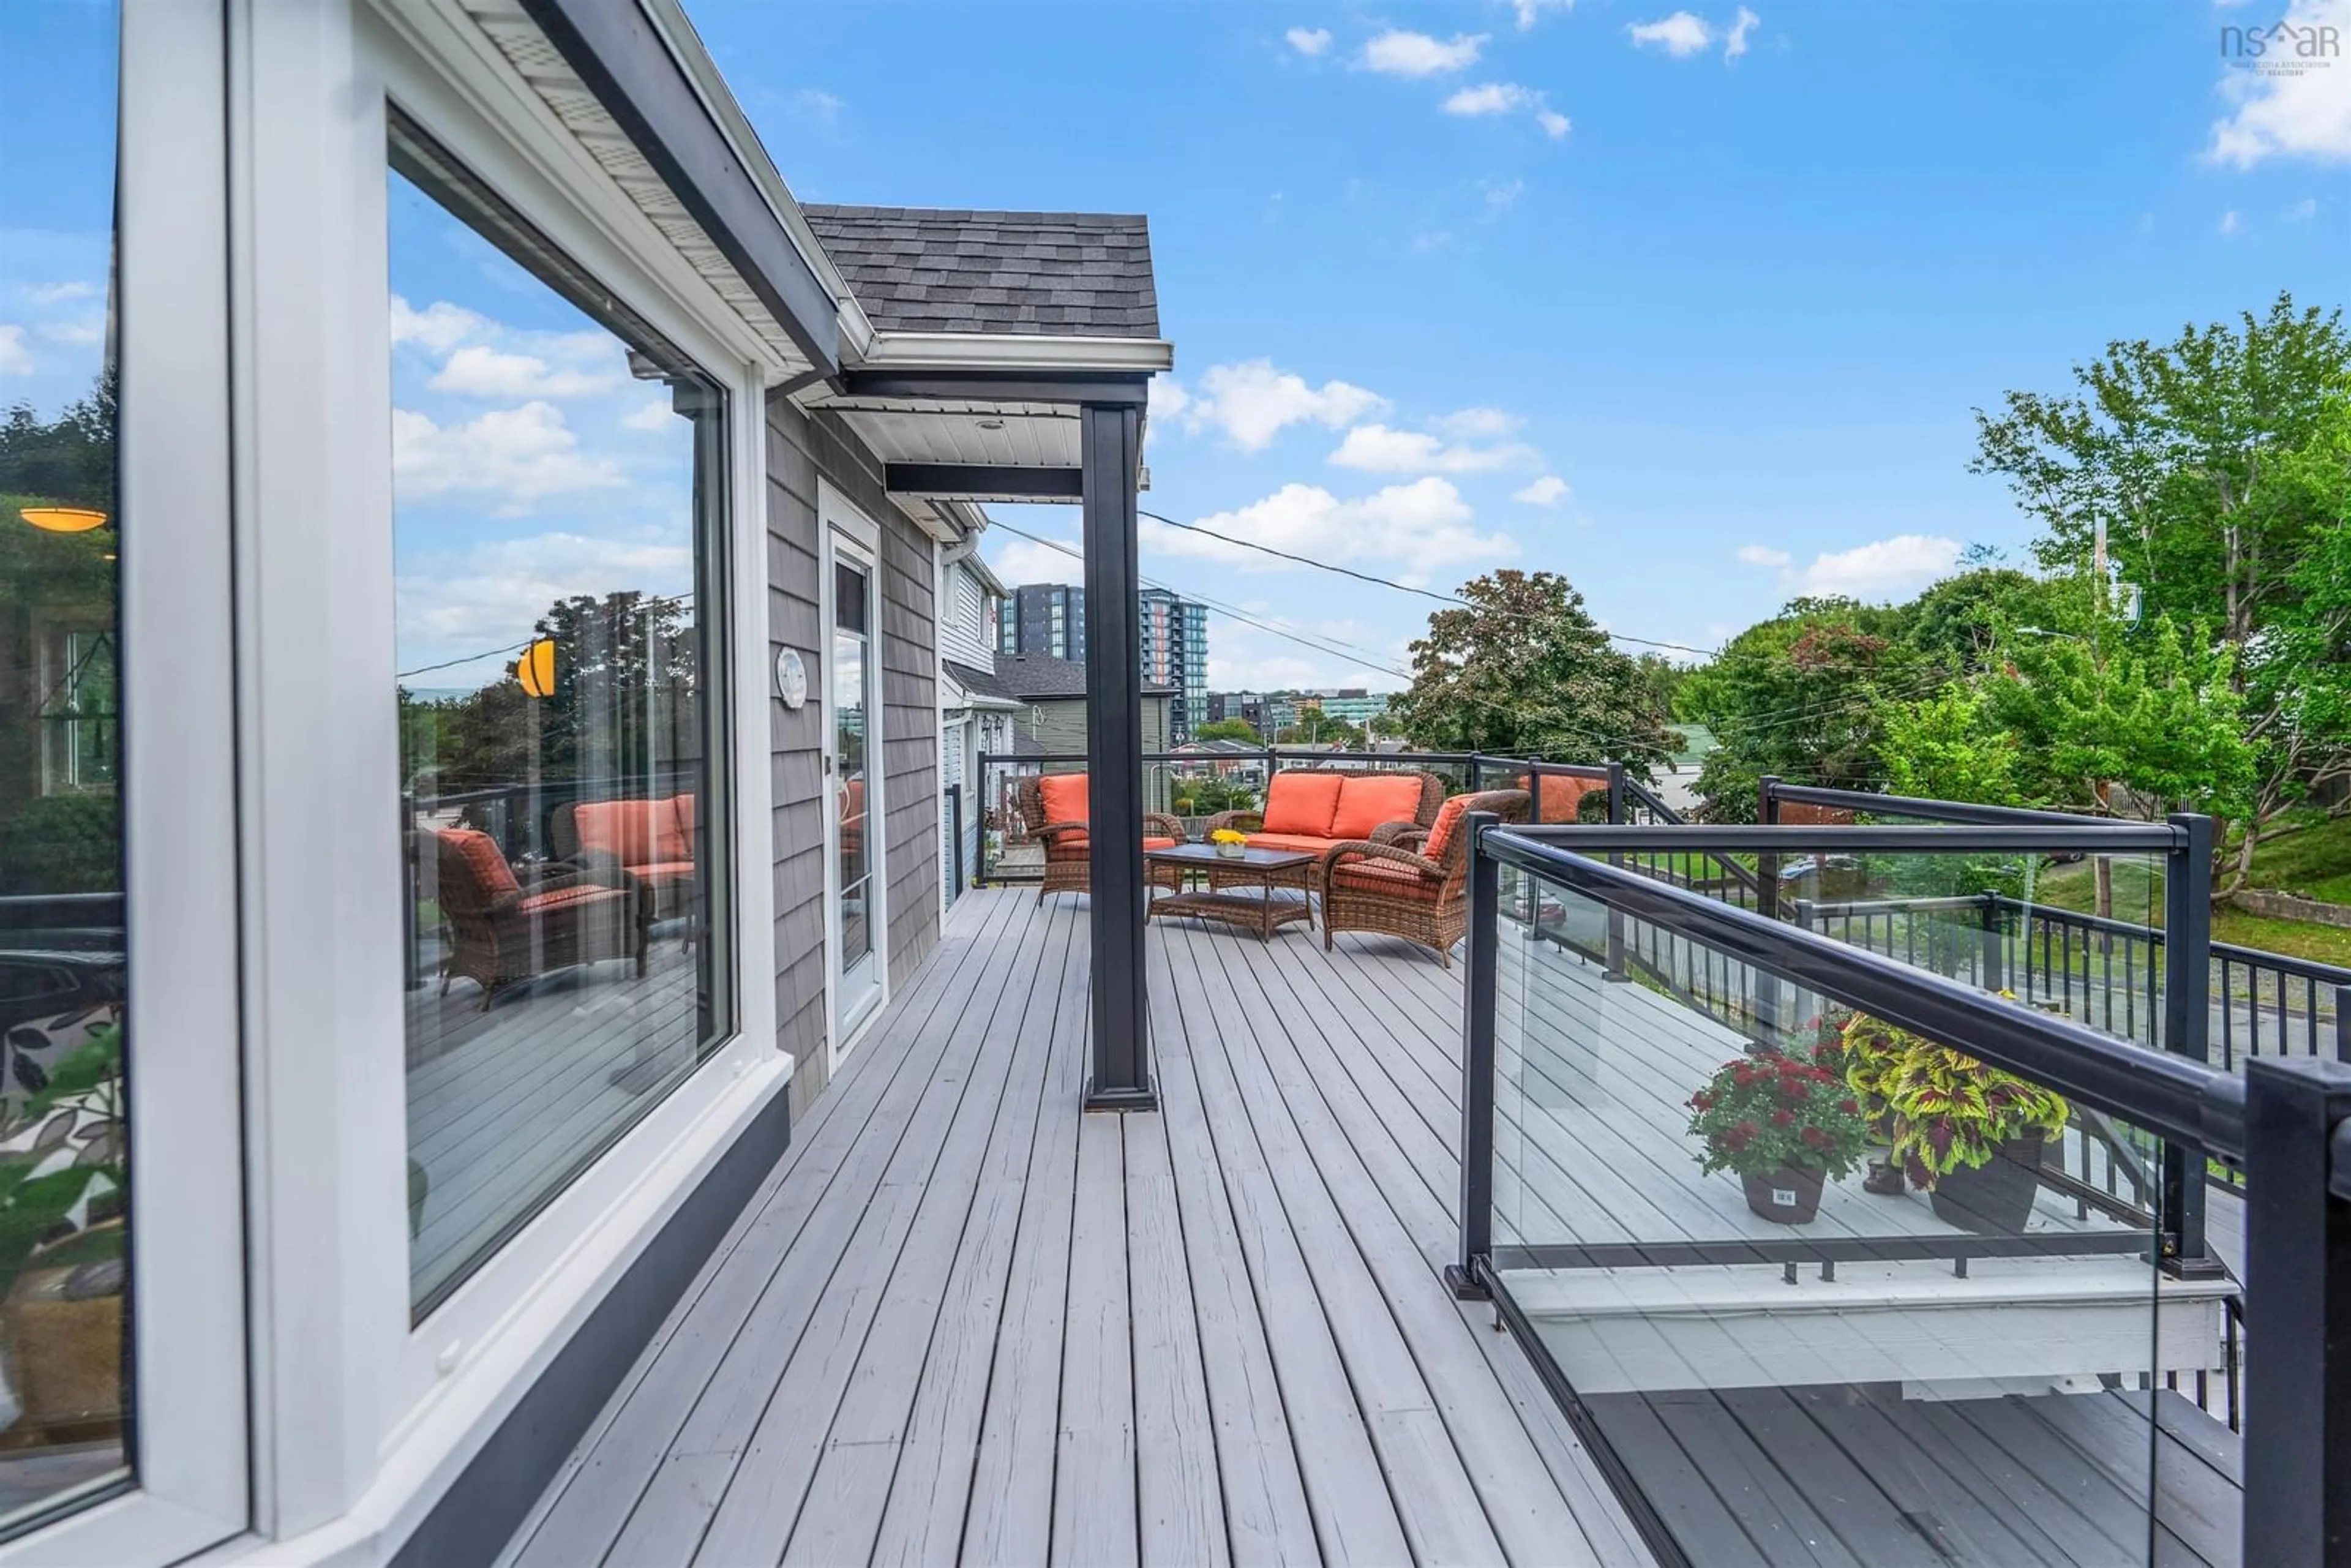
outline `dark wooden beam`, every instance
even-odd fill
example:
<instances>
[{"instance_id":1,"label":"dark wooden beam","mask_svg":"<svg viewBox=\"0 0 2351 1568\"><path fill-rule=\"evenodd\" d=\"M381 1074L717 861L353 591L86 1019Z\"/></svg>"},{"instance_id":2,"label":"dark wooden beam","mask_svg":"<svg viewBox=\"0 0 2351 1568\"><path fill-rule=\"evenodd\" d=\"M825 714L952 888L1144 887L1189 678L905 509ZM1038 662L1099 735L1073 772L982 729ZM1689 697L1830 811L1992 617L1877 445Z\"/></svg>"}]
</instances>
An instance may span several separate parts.
<instances>
[{"instance_id":1,"label":"dark wooden beam","mask_svg":"<svg viewBox=\"0 0 2351 1568\"><path fill-rule=\"evenodd\" d=\"M896 400L1007 402L1141 408L1147 401L1148 372L1080 370L885 369L844 369L839 383L845 397Z\"/></svg>"},{"instance_id":2,"label":"dark wooden beam","mask_svg":"<svg viewBox=\"0 0 2351 1568\"><path fill-rule=\"evenodd\" d=\"M811 363L828 379L840 371L836 302L815 276L680 66L635 0L521 0L522 7L629 138Z\"/></svg>"},{"instance_id":3,"label":"dark wooden beam","mask_svg":"<svg viewBox=\"0 0 2351 1568\"><path fill-rule=\"evenodd\" d=\"M1081 411L1084 577L1088 626L1086 670L1092 1041L1084 1103L1088 1110L1155 1110L1148 1040L1144 931L1146 888L1142 857L1143 797L1137 485L1139 476L1141 409L1130 405L1085 407Z\"/></svg>"},{"instance_id":4,"label":"dark wooden beam","mask_svg":"<svg viewBox=\"0 0 2351 1568\"><path fill-rule=\"evenodd\" d=\"M1016 497L1026 500L1074 502L1082 500L1082 469L1033 466L911 463L885 464L885 486L891 493L945 497Z\"/></svg>"}]
</instances>

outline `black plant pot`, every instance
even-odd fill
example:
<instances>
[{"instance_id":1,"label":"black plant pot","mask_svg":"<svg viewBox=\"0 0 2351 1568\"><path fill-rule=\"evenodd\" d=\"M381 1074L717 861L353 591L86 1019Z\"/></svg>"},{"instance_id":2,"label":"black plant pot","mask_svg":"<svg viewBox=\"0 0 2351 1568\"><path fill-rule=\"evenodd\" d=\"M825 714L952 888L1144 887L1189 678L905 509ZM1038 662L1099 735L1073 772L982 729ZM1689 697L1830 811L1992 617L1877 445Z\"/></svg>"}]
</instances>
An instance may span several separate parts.
<instances>
[{"instance_id":1,"label":"black plant pot","mask_svg":"<svg viewBox=\"0 0 2351 1568\"><path fill-rule=\"evenodd\" d=\"M1783 1224L1805 1224L1815 1218L1823 1189L1823 1172L1818 1168L1782 1167L1771 1172L1741 1175L1742 1185L1750 1210L1762 1218Z\"/></svg>"},{"instance_id":2,"label":"black plant pot","mask_svg":"<svg viewBox=\"0 0 2351 1568\"><path fill-rule=\"evenodd\" d=\"M1956 1170L1938 1178L1931 1194L1931 1207L1938 1218L1976 1234L2021 1234L2031 1214L2037 1191L2044 1134L2035 1133L2008 1140L1998 1147L1993 1158L1982 1166Z\"/></svg>"}]
</instances>

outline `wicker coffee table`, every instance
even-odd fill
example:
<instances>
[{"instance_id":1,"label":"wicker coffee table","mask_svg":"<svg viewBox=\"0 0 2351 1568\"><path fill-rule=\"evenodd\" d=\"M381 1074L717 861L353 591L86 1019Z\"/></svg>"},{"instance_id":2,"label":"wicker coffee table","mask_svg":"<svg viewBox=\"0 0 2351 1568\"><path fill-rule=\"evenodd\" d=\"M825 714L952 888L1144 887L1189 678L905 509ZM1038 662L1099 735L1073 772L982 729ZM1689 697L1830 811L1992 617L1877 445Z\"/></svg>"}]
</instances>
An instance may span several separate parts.
<instances>
[{"instance_id":1,"label":"wicker coffee table","mask_svg":"<svg viewBox=\"0 0 2351 1568\"><path fill-rule=\"evenodd\" d=\"M1157 892L1148 905L1149 917L1183 916L1217 922L1252 931L1264 942L1284 925L1302 921L1312 926L1311 896L1276 894L1274 877L1316 862L1320 855L1306 852L1248 850L1239 857L1219 854L1211 844L1187 843L1168 848L1146 850L1144 857L1148 866L1172 866L1186 871L1220 871L1228 880L1253 876L1258 892L1208 891Z\"/></svg>"}]
</instances>

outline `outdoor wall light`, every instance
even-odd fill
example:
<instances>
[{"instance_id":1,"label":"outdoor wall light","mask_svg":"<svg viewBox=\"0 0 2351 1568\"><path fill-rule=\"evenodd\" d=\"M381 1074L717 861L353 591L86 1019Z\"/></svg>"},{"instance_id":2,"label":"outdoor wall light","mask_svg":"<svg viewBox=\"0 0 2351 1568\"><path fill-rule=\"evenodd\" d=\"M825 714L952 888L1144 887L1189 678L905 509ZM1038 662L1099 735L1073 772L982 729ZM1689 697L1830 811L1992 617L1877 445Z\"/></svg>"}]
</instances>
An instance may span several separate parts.
<instances>
[{"instance_id":1,"label":"outdoor wall light","mask_svg":"<svg viewBox=\"0 0 2351 1568\"><path fill-rule=\"evenodd\" d=\"M91 509L62 507L22 507L20 514L26 523L45 531L66 534L88 532L104 526L110 520L107 513Z\"/></svg>"},{"instance_id":2,"label":"outdoor wall light","mask_svg":"<svg viewBox=\"0 0 2351 1568\"><path fill-rule=\"evenodd\" d=\"M534 641L527 646L514 666L515 676L528 695L541 699L552 696L555 687L556 643L554 638L542 638Z\"/></svg>"}]
</instances>

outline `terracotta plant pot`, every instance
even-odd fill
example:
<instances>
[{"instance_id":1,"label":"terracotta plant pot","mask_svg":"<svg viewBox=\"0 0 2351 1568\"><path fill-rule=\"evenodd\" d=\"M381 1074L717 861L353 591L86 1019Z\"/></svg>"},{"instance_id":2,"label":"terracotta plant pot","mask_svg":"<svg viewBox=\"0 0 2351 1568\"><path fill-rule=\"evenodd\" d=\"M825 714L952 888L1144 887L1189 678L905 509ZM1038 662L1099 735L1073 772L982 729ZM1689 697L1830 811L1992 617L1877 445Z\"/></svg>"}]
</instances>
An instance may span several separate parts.
<instances>
[{"instance_id":1,"label":"terracotta plant pot","mask_svg":"<svg viewBox=\"0 0 2351 1568\"><path fill-rule=\"evenodd\" d=\"M1762 1218L1782 1224L1797 1225L1810 1222L1816 1217L1823 1188L1823 1173L1819 1168L1782 1167L1772 1171L1741 1175L1742 1185L1750 1209Z\"/></svg>"},{"instance_id":2,"label":"terracotta plant pot","mask_svg":"<svg viewBox=\"0 0 2351 1568\"><path fill-rule=\"evenodd\" d=\"M2021 1234L2031 1214L2037 1191L2044 1135L2038 1132L2002 1143L1992 1159L1982 1166L1956 1170L1938 1178L1931 1193L1931 1207L1938 1218L1976 1234Z\"/></svg>"}]
</instances>

